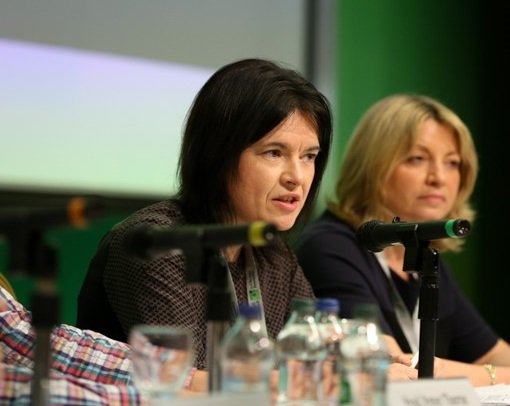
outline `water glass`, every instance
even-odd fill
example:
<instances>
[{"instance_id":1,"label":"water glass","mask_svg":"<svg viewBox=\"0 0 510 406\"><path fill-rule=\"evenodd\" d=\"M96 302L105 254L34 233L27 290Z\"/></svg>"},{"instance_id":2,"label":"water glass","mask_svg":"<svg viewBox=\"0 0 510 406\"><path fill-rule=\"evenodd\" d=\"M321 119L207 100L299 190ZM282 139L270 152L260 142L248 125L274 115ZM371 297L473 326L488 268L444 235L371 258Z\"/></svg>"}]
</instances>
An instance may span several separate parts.
<instances>
[{"instance_id":1,"label":"water glass","mask_svg":"<svg viewBox=\"0 0 510 406\"><path fill-rule=\"evenodd\" d=\"M192 336L190 331L184 328L168 326L146 325L134 326L130 334L129 341L131 348L132 372L135 384L144 396L151 400L162 400L172 398L179 392L194 360L192 344Z\"/></svg>"}]
</instances>

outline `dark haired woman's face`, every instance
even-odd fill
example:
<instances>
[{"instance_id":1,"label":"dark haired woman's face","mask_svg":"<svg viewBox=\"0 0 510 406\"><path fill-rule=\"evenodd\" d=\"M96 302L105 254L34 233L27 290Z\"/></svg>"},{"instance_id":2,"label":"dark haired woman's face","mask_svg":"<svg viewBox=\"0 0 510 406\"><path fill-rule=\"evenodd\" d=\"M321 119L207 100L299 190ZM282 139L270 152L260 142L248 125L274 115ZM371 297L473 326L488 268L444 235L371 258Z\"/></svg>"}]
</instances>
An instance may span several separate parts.
<instances>
[{"instance_id":1,"label":"dark haired woman's face","mask_svg":"<svg viewBox=\"0 0 510 406\"><path fill-rule=\"evenodd\" d=\"M229 188L229 194L234 212L234 219L236 223L242 223L260 220L274 224L280 230L288 230L293 226L306 201L315 174L315 160L320 148L317 134L313 125L299 112L295 112L285 119L279 126L242 152L239 162L238 173Z\"/></svg>"}]
</instances>

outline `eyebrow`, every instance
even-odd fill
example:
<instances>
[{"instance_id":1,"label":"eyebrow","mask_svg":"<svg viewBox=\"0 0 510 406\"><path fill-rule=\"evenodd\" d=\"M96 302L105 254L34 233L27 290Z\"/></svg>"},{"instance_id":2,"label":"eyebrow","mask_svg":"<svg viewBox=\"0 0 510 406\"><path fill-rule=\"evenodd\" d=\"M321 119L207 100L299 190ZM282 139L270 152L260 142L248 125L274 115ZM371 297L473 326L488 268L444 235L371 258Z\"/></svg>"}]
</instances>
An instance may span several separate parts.
<instances>
[{"instance_id":1,"label":"eyebrow","mask_svg":"<svg viewBox=\"0 0 510 406\"><path fill-rule=\"evenodd\" d=\"M278 142L270 142L266 144L262 144L262 147L266 148L269 147L278 147L284 149L288 149L288 145L284 143ZM321 149L319 145L314 145L304 150L307 152L319 152Z\"/></svg>"},{"instance_id":2,"label":"eyebrow","mask_svg":"<svg viewBox=\"0 0 510 406\"><path fill-rule=\"evenodd\" d=\"M416 145L413 147L424 151L429 152L429 148L425 147L427 146L420 145ZM447 153L446 152L446 156L452 155L456 155L460 156L460 152L455 151L451 151Z\"/></svg>"}]
</instances>

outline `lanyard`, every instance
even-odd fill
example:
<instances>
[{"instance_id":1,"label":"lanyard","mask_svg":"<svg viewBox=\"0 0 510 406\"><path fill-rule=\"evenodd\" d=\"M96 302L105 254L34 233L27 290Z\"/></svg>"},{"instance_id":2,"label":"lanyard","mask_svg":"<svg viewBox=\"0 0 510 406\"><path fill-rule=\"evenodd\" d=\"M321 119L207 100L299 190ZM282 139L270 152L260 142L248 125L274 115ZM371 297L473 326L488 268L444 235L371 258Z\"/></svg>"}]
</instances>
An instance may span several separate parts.
<instances>
[{"instance_id":1,"label":"lanyard","mask_svg":"<svg viewBox=\"0 0 510 406\"><path fill-rule=\"evenodd\" d=\"M259 282L258 273L252 247L250 246L245 246L245 263L246 283L246 287L248 302L251 305L259 305L261 310L261 318L260 320L263 334L267 337L267 331L261 291ZM228 273L229 287L231 294L232 305L236 315L239 314L238 301L230 268Z\"/></svg>"},{"instance_id":2,"label":"lanyard","mask_svg":"<svg viewBox=\"0 0 510 406\"><path fill-rule=\"evenodd\" d=\"M409 313L393 281L390 273L391 271L384 257L383 251L374 254L388 279L390 287L390 295L397 319L413 353L417 352L419 347L419 339L420 323L418 318L419 298L415 306L412 317Z\"/></svg>"}]
</instances>

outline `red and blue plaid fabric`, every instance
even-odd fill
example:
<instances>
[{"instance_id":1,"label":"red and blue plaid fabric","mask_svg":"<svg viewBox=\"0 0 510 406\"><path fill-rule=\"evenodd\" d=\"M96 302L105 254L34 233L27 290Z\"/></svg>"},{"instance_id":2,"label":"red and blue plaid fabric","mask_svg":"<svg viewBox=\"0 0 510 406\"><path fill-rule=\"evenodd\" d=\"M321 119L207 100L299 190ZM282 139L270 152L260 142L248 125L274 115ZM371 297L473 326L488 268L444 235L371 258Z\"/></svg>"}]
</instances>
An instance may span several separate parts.
<instances>
[{"instance_id":1,"label":"red and blue plaid fabric","mask_svg":"<svg viewBox=\"0 0 510 406\"><path fill-rule=\"evenodd\" d=\"M130 372L129 347L125 344L110 339L98 333L65 325L60 325L54 328L51 339L53 357L50 388L52 404L93 405L135 405L143 403L141 396L132 383ZM34 338L30 313L11 297L4 289L0 288L0 351L3 355L0 367L0 405L11 402L30 404L30 383L32 375Z\"/></svg>"}]
</instances>

